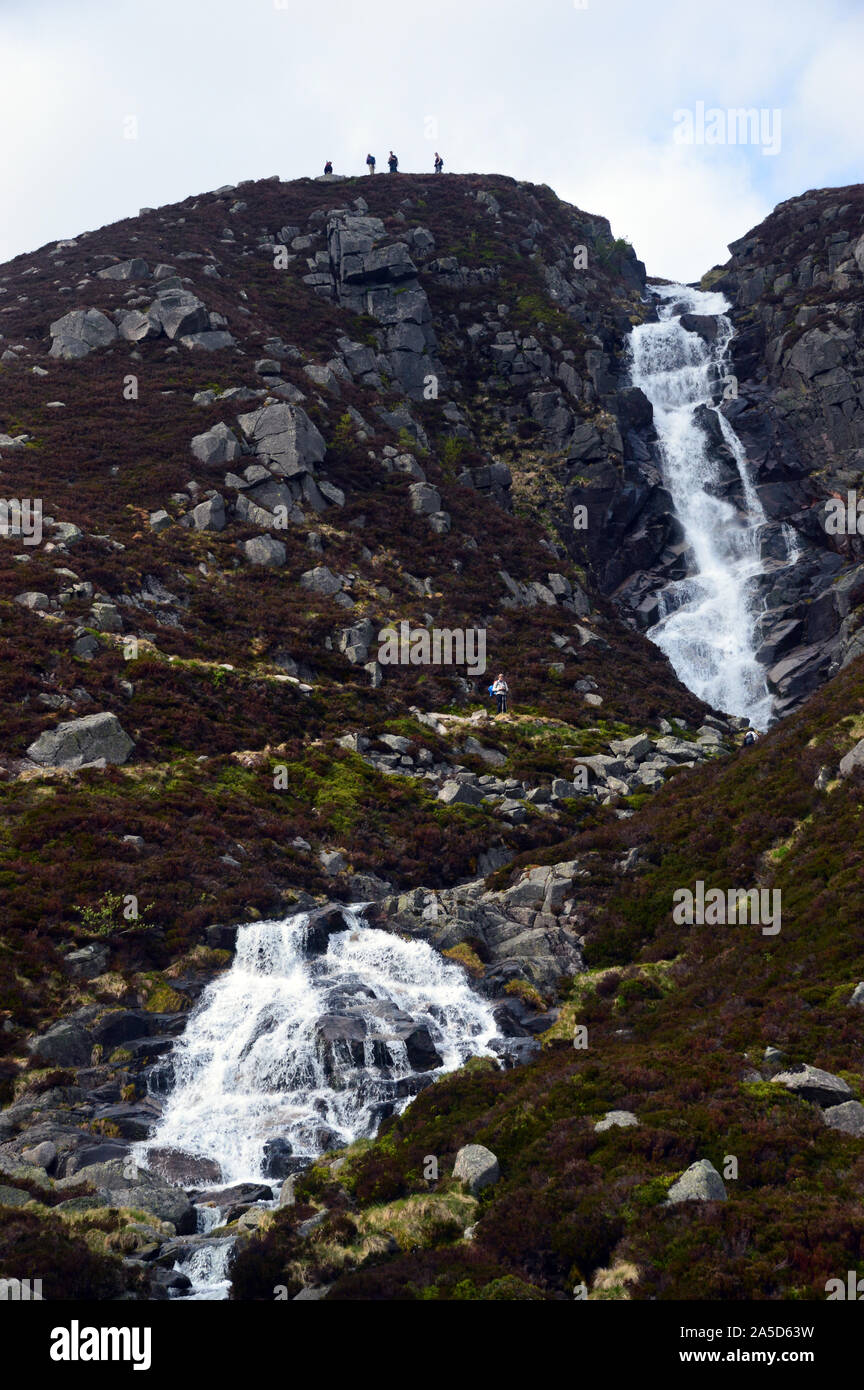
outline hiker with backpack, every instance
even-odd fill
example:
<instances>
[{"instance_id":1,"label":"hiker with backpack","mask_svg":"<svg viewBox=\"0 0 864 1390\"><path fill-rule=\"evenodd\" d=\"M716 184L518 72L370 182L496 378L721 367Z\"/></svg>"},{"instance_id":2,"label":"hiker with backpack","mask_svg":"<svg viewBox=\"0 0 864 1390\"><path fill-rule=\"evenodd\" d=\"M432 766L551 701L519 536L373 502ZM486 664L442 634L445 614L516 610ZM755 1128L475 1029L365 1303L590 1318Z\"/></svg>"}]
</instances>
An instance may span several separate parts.
<instances>
[{"instance_id":1,"label":"hiker with backpack","mask_svg":"<svg viewBox=\"0 0 864 1390\"><path fill-rule=\"evenodd\" d=\"M332 163L329 159L325 164L324 169L324 176L332 175L333 171L333 167Z\"/></svg>"},{"instance_id":2,"label":"hiker with backpack","mask_svg":"<svg viewBox=\"0 0 864 1390\"><path fill-rule=\"evenodd\" d=\"M497 699L497 715L507 714L507 700L509 692L509 687L502 673L500 673L490 688L490 693L494 695Z\"/></svg>"},{"instance_id":3,"label":"hiker with backpack","mask_svg":"<svg viewBox=\"0 0 864 1390\"><path fill-rule=\"evenodd\" d=\"M436 174L440 174L443 170L443 161L438 152L435 152L434 163L434 169Z\"/></svg>"},{"instance_id":4,"label":"hiker with backpack","mask_svg":"<svg viewBox=\"0 0 864 1390\"><path fill-rule=\"evenodd\" d=\"M371 153L368 153L366 159L367 170L370 175L374 175L375 171L376 159Z\"/></svg>"},{"instance_id":5,"label":"hiker with backpack","mask_svg":"<svg viewBox=\"0 0 864 1390\"><path fill-rule=\"evenodd\" d=\"M398 159L394 152L391 149L388 159L389 172L392 174L398 171Z\"/></svg>"}]
</instances>

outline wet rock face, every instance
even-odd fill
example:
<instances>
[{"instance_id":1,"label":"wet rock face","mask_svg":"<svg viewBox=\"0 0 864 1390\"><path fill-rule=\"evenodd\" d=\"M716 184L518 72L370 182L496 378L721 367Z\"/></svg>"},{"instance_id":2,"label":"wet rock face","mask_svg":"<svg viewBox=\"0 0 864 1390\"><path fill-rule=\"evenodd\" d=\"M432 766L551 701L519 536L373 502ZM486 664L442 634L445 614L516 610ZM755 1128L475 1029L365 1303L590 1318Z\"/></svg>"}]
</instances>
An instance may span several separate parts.
<instances>
[{"instance_id":1,"label":"wet rock face","mask_svg":"<svg viewBox=\"0 0 864 1390\"><path fill-rule=\"evenodd\" d=\"M434 1043L428 1027L387 1001L377 1000L347 1005L341 1012L321 1015L315 1025L317 1051L330 1083L336 1085L346 1084L346 1067L382 1070L401 1065L403 1054L411 1068L416 1071L434 1070L444 1063Z\"/></svg>"}]
</instances>

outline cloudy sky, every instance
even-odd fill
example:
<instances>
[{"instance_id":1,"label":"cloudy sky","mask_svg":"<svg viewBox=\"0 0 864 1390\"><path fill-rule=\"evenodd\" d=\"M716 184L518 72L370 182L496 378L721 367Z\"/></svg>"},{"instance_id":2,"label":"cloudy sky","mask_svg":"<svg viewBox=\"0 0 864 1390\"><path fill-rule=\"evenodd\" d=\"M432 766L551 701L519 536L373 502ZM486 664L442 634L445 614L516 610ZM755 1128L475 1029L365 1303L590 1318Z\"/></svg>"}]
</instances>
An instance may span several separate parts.
<instances>
[{"instance_id":1,"label":"cloudy sky","mask_svg":"<svg viewBox=\"0 0 864 1390\"><path fill-rule=\"evenodd\" d=\"M317 175L329 157L338 172L362 172L367 149L383 161L392 146L404 170L429 170L437 148L451 171L492 171L551 185L561 197L611 219L615 234L629 237L650 273L688 280L727 257L726 244L762 219L777 202L809 188L856 182L864 176L864 125L859 112L864 56L864 8L853 0L586 0L364 0L85 0L0 0L0 190L0 260L125 216L248 177ZM725 114L742 107L764 112L766 141L741 144ZM694 140L686 144L687 116L692 115Z\"/></svg>"}]
</instances>

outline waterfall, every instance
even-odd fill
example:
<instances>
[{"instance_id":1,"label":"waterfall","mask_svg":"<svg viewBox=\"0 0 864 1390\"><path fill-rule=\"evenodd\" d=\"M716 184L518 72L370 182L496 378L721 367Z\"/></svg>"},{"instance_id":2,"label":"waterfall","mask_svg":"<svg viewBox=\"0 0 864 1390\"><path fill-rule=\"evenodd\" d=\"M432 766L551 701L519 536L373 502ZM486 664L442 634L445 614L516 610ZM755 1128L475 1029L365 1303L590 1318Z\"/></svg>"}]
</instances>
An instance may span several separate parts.
<instances>
[{"instance_id":1,"label":"waterfall","mask_svg":"<svg viewBox=\"0 0 864 1390\"><path fill-rule=\"evenodd\" d=\"M151 1146L216 1162L223 1184L285 1177L328 1149L374 1133L382 1118L404 1108L423 1085L475 1055L494 1055L487 1045L498 1030L489 1004L470 988L463 970L424 943L366 926L357 912L339 906L341 926L310 949L310 914L247 925L239 930L232 968L207 987L172 1053L175 1084L155 1133L136 1147L144 1164Z\"/></svg>"},{"instance_id":2,"label":"waterfall","mask_svg":"<svg viewBox=\"0 0 864 1390\"><path fill-rule=\"evenodd\" d=\"M758 581L763 572L760 550L760 529L767 521L748 471L744 450L730 423L713 403L726 373L725 357L733 332L725 296L675 284L656 289L659 321L634 327L631 337L631 381L651 401L665 483L691 555L690 574L666 585L659 595L659 620L646 634L665 652L682 682L713 708L747 718L758 728L766 728L771 719L772 703L763 668L756 660L756 625L759 613ZM708 435L698 417L700 406L715 413L722 439L735 463L741 508L714 492L724 481ZM679 317L686 313L717 317L717 332L713 342L683 328Z\"/></svg>"}]
</instances>

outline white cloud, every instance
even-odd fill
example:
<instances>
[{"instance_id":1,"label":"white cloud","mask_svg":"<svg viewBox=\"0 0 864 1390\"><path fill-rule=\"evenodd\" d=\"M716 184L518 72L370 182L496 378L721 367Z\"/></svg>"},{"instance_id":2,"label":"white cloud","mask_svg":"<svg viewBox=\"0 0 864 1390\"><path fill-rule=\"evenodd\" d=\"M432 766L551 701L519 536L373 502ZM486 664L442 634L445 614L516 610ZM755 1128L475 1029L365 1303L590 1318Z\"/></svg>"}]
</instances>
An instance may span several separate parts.
<instances>
[{"instance_id":1,"label":"white cloud","mask_svg":"<svg viewBox=\"0 0 864 1390\"><path fill-rule=\"evenodd\" d=\"M684 0L590 0L586 11L565 0L436 0L434 5L405 6L400 0L330 0L326 8L294 0L281 10L268 0L125 0L2 0L4 79L0 92L0 182L5 194L0 229L0 258L228 182L280 172L284 178L320 172L327 157L341 170L362 171L367 148L382 162L392 145L405 169L430 169L434 148L441 149L448 170L499 172L548 184L587 210L609 216L617 233L628 234L651 272L693 277L725 255L725 244L805 185L858 178L864 137L856 106L864 39L854 0L729 0L721 7ZM676 148L671 142L673 110L703 100L708 105L783 107L784 145L776 160L742 148ZM139 140L122 139L123 117L139 117ZM438 132L427 140L423 121L435 116Z\"/></svg>"}]
</instances>

